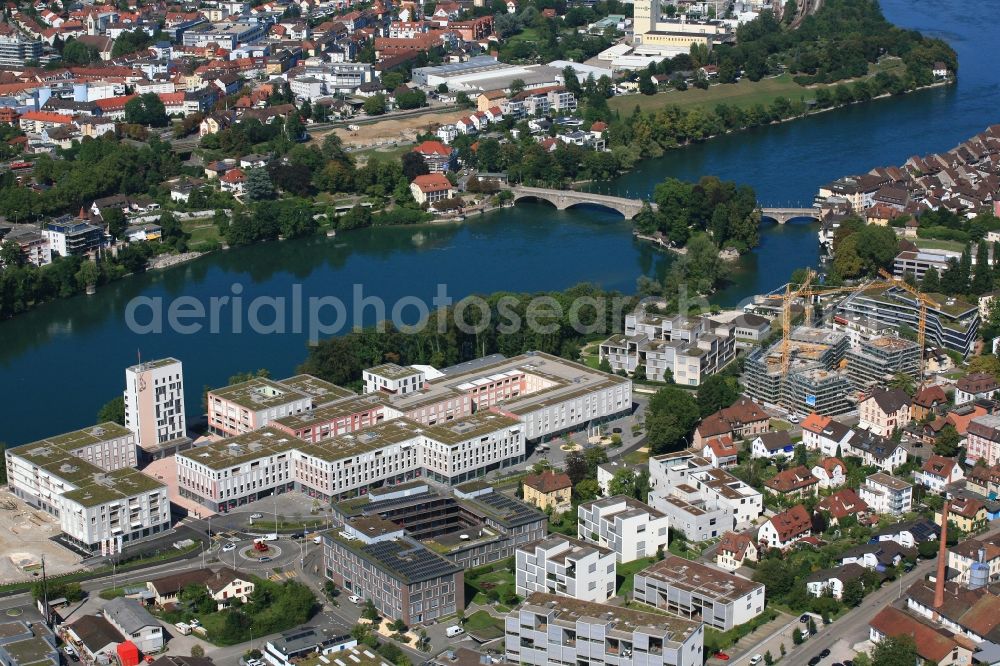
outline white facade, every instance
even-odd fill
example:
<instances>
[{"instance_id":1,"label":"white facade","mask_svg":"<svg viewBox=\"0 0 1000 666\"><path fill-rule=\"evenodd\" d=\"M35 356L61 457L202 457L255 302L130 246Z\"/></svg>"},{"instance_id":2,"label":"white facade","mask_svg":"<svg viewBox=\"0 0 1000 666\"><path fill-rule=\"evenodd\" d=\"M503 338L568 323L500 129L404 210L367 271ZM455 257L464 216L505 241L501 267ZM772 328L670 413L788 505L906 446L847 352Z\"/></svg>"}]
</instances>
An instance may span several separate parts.
<instances>
[{"instance_id":1,"label":"white facade","mask_svg":"<svg viewBox=\"0 0 1000 666\"><path fill-rule=\"evenodd\" d=\"M148 450L155 450L162 444L184 438L186 433L183 385L183 371L181 361L169 358L133 366L126 369L126 387L124 395L126 426L135 434L137 445Z\"/></svg>"},{"instance_id":2,"label":"white facade","mask_svg":"<svg viewBox=\"0 0 1000 666\"><path fill-rule=\"evenodd\" d=\"M909 512L912 508L912 486L908 483L884 473L880 472L868 477L859 490L859 494L862 500L866 502L872 511L879 514L900 515Z\"/></svg>"},{"instance_id":3,"label":"white facade","mask_svg":"<svg viewBox=\"0 0 1000 666\"><path fill-rule=\"evenodd\" d=\"M593 602L605 602L616 593L616 555L611 550L561 535L555 535L548 539L519 546L515 554L515 566L517 593L524 598L533 592L545 592Z\"/></svg>"},{"instance_id":4,"label":"white facade","mask_svg":"<svg viewBox=\"0 0 1000 666\"><path fill-rule=\"evenodd\" d=\"M597 500L578 505L578 538L609 548L614 551L618 562L625 563L653 555L661 548L666 551L668 543L668 518L660 512L637 500L622 495L609 498Z\"/></svg>"}]
</instances>

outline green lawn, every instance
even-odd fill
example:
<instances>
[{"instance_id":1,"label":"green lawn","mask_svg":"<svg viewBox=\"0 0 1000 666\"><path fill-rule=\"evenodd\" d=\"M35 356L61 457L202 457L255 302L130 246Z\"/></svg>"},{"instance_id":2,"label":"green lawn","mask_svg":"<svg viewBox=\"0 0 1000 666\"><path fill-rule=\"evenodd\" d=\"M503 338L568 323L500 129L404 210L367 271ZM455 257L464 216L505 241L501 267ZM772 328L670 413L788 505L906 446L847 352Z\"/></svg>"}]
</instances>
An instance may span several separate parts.
<instances>
[{"instance_id":1,"label":"green lawn","mask_svg":"<svg viewBox=\"0 0 1000 666\"><path fill-rule=\"evenodd\" d=\"M636 465L640 465L648 463L649 457L649 452L647 451L636 450L628 453L623 456L622 459L626 464Z\"/></svg>"},{"instance_id":2,"label":"green lawn","mask_svg":"<svg viewBox=\"0 0 1000 666\"><path fill-rule=\"evenodd\" d=\"M389 146L366 149L358 152L350 153L359 161L366 162L374 157L386 161L395 161L401 159L402 155L412 150L413 144L406 143L394 146Z\"/></svg>"},{"instance_id":3,"label":"green lawn","mask_svg":"<svg viewBox=\"0 0 1000 666\"><path fill-rule=\"evenodd\" d=\"M495 618L485 611L480 610L467 617L464 622L464 627L466 631L477 636L481 639L486 640L492 640L504 636L504 621L500 619Z\"/></svg>"},{"instance_id":4,"label":"green lawn","mask_svg":"<svg viewBox=\"0 0 1000 666\"><path fill-rule=\"evenodd\" d=\"M618 585L617 596L623 596L632 591L634 583L634 575L656 561L656 557L647 557L627 563L616 565L616 576Z\"/></svg>"},{"instance_id":5,"label":"green lawn","mask_svg":"<svg viewBox=\"0 0 1000 666\"><path fill-rule=\"evenodd\" d=\"M766 78L754 83L745 78L735 84L717 84L703 90L692 87L685 91L672 90L651 95L630 95L613 97L607 101L612 110L630 113L637 105L644 111L654 110L668 106L675 105L683 109L700 108L714 109L717 104L724 103L745 108L759 103L767 106L778 97L784 96L793 101L799 99L807 100L815 98L815 88L806 88L795 83L790 75L783 74L774 78Z\"/></svg>"},{"instance_id":6,"label":"green lawn","mask_svg":"<svg viewBox=\"0 0 1000 666\"><path fill-rule=\"evenodd\" d=\"M930 239L918 239L912 241L918 248L925 249L930 249L947 250L961 252L965 249L965 245L958 241Z\"/></svg>"}]
</instances>

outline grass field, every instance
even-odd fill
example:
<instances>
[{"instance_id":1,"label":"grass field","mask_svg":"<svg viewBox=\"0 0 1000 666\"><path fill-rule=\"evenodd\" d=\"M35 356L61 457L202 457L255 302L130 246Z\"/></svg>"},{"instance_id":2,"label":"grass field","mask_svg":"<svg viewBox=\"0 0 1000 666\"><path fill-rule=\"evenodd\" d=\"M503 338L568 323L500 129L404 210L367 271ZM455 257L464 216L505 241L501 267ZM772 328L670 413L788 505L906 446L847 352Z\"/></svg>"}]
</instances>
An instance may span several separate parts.
<instances>
[{"instance_id":1,"label":"grass field","mask_svg":"<svg viewBox=\"0 0 1000 666\"><path fill-rule=\"evenodd\" d=\"M490 640L502 637L505 631L503 621L490 615L487 611L480 610L467 617L464 623L464 627L467 632L474 634L481 639Z\"/></svg>"},{"instance_id":2,"label":"grass field","mask_svg":"<svg viewBox=\"0 0 1000 666\"><path fill-rule=\"evenodd\" d=\"M692 87L685 91L672 90L651 95L637 95L617 96L607 100L611 109L630 113L637 105L644 111L654 110L668 106L675 105L683 109L703 108L714 109L716 105L723 103L745 108L760 103L766 106L778 97L786 97L791 100L803 99L807 100L815 98L815 90L803 87L795 83L790 75L784 74L774 78L768 78L755 82L744 79L734 84L717 84L703 90Z\"/></svg>"},{"instance_id":3,"label":"grass field","mask_svg":"<svg viewBox=\"0 0 1000 666\"><path fill-rule=\"evenodd\" d=\"M634 577L636 573L644 569L656 561L656 557L647 557L630 562L616 565L617 591L618 596L624 597L633 590L634 583Z\"/></svg>"},{"instance_id":4,"label":"grass field","mask_svg":"<svg viewBox=\"0 0 1000 666\"><path fill-rule=\"evenodd\" d=\"M367 163L371 158L376 157L383 160L392 161L400 159L402 155L413 149L413 143L403 143L403 144L386 148L385 147L372 148L350 153L358 162Z\"/></svg>"},{"instance_id":5,"label":"grass field","mask_svg":"<svg viewBox=\"0 0 1000 666\"><path fill-rule=\"evenodd\" d=\"M919 248L924 249L930 249L947 250L961 252L965 249L965 245L958 241L945 240L927 239L913 239L913 243Z\"/></svg>"},{"instance_id":6,"label":"grass field","mask_svg":"<svg viewBox=\"0 0 1000 666\"><path fill-rule=\"evenodd\" d=\"M220 241L218 229L213 222L211 218L201 218L192 220L185 220L181 223L183 230L191 235L188 245L196 245L203 242L215 243Z\"/></svg>"}]
</instances>

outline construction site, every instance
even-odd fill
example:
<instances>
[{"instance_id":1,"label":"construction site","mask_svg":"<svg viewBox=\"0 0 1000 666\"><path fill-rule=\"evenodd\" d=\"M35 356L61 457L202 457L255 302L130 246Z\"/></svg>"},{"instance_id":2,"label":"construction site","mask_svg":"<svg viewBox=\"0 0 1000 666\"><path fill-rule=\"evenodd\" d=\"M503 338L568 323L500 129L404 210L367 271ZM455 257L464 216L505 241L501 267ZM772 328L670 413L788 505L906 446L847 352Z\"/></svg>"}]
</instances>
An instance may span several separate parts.
<instances>
[{"instance_id":1,"label":"construction site","mask_svg":"<svg viewBox=\"0 0 1000 666\"><path fill-rule=\"evenodd\" d=\"M788 284L775 292L757 297L747 310L757 312L780 311L782 337L772 345L756 349L747 357L742 380L747 394L756 400L803 414L814 412L832 416L851 411L873 387L887 384L900 375L919 383L923 381L923 350L930 318L932 339L935 331L935 315L940 307L937 302L903 281L883 271L882 279L851 286L833 288L811 284L816 274L809 270L799 285ZM916 342L899 336L899 322L887 322L875 312L865 312L869 326L843 326L850 323L841 313L843 306L872 291L889 289L905 294L913 300ZM816 327L812 322L814 310L820 311L826 298L837 299L827 327L821 320ZM804 316L805 325L792 326L800 311Z\"/></svg>"}]
</instances>

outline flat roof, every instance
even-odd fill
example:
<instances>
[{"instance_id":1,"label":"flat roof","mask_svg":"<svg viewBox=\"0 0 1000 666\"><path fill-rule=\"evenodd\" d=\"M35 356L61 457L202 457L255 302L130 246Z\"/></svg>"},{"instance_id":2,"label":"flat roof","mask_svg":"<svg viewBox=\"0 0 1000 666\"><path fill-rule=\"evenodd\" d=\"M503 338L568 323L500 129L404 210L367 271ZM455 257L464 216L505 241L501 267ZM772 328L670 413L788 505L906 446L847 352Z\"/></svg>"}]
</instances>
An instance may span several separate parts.
<instances>
[{"instance_id":1,"label":"flat roof","mask_svg":"<svg viewBox=\"0 0 1000 666\"><path fill-rule=\"evenodd\" d=\"M127 370L134 371L140 371L160 368L175 364L179 364L181 363L178 359L170 357L144 362L130 366Z\"/></svg>"},{"instance_id":2,"label":"flat roof","mask_svg":"<svg viewBox=\"0 0 1000 666\"><path fill-rule=\"evenodd\" d=\"M341 532L335 530L327 533L328 536L364 559L385 570L407 584L428 580L454 574L460 572L463 568L408 536L401 538L366 544L359 540L349 539Z\"/></svg>"},{"instance_id":3,"label":"flat roof","mask_svg":"<svg viewBox=\"0 0 1000 666\"><path fill-rule=\"evenodd\" d=\"M734 602L759 589L763 591L763 585L678 556L669 555L663 559L636 573L636 577L645 577L666 583L681 590L709 597L718 602Z\"/></svg>"},{"instance_id":4,"label":"flat roof","mask_svg":"<svg viewBox=\"0 0 1000 666\"><path fill-rule=\"evenodd\" d=\"M394 363L386 363L368 369L365 371L371 374L390 379L399 379L420 374L419 370L409 367L401 366Z\"/></svg>"},{"instance_id":5,"label":"flat roof","mask_svg":"<svg viewBox=\"0 0 1000 666\"><path fill-rule=\"evenodd\" d=\"M290 452L294 448L302 448L303 441L287 433L268 426L260 429L180 452L176 455L213 469L223 469L235 466L267 456Z\"/></svg>"},{"instance_id":6,"label":"flat roof","mask_svg":"<svg viewBox=\"0 0 1000 666\"><path fill-rule=\"evenodd\" d=\"M349 397L335 400L311 410L274 419L274 423L280 424L291 429L296 430L309 427L326 422L331 422L341 418L368 411L379 406L389 405L388 395L376 392L363 395L358 395L351 393Z\"/></svg>"},{"instance_id":7,"label":"flat roof","mask_svg":"<svg viewBox=\"0 0 1000 666\"><path fill-rule=\"evenodd\" d=\"M418 426L423 434L429 438L444 444L457 444L473 438L480 437L504 428L521 425L518 420L499 414L487 411L481 411L471 416L439 423L432 426Z\"/></svg>"},{"instance_id":8,"label":"flat roof","mask_svg":"<svg viewBox=\"0 0 1000 666\"><path fill-rule=\"evenodd\" d=\"M247 381L209 391L212 396L228 401L251 410L259 410L286 404L308 398L308 395L276 381L264 378L254 378Z\"/></svg>"},{"instance_id":9,"label":"flat roof","mask_svg":"<svg viewBox=\"0 0 1000 666\"><path fill-rule=\"evenodd\" d=\"M313 398L316 405L324 405L332 402L358 396L355 392L332 383L307 374L300 374L279 381L280 384L288 387L295 391L305 394Z\"/></svg>"},{"instance_id":10,"label":"flat roof","mask_svg":"<svg viewBox=\"0 0 1000 666\"><path fill-rule=\"evenodd\" d=\"M333 462L347 457L379 450L385 447L410 441L419 437L420 424L406 418L398 418L383 422L353 433L343 434L320 443L310 444L296 438L291 439L292 445L288 448L295 448L302 454L328 462Z\"/></svg>"},{"instance_id":11,"label":"flat roof","mask_svg":"<svg viewBox=\"0 0 1000 666\"><path fill-rule=\"evenodd\" d=\"M130 468L122 468L113 471L92 475L86 482L77 484L78 488L64 493L64 497L87 507L96 506L117 500L124 500L144 493L151 492L165 488L165 484L137 470Z\"/></svg>"},{"instance_id":12,"label":"flat roof","mask_svg":"<svg viewBox=\"0 0 1000 666\"><path fill-rule=\"evenodd\" d=\"M126 427L114 422L105 422L93 426L46 438L8 450L20 456L25 457L24 452L39 447L53 447L67 452L130 435L131 431Z\"/></svg>"}]
</instances>

